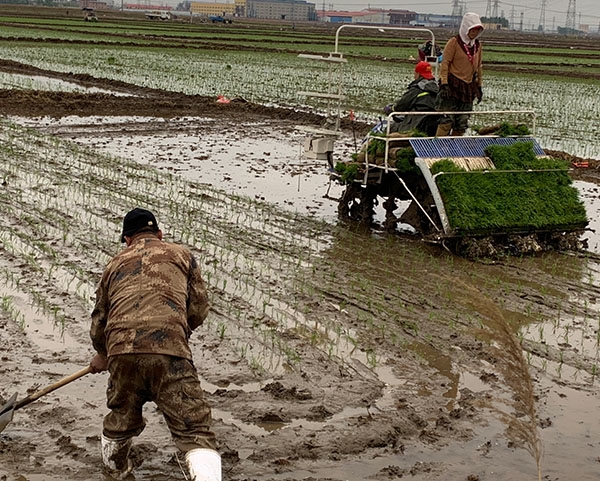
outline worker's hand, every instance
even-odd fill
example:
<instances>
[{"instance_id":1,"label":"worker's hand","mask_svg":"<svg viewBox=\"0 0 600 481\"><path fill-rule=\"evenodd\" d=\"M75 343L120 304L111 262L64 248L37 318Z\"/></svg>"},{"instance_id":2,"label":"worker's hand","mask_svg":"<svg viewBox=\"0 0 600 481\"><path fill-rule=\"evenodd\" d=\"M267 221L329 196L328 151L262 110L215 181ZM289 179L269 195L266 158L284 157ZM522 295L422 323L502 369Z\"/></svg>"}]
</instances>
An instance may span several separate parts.
<instances>
[{"instance_id":1,"label":"worker's hand","mask_svg":"<svg viewBox=\"0 0 600 481\"><path fill-rule=\"evenodd\" d=\"M393 104L390 103L385 106L383 110L384 114L389 115L392 111L393 113Z\"/></svg>"},{"instance_id":2,"label":"worker's hand","mask_svg":"<svg viewBox=\"0 0 600 481\"><path fill-rule=\"evenodd\" d=\"M439 91L438 96L443 99L448 99L452 97L452 94L450 88L448 84L442 84L439 89Z\"/></svg>"},{"instance_id":3,"label":"worker's hand","mask_svg":"<svg viewBox=\"0 0 600 481\"><path fill-rule=\"evenodd\" d=\"M482 101L483 95L482 88L483 87L479 86L477 88L477 94L476 99L477 97L477 102L478 104Z\"/></svg>"},{"instance_id":4,"label":"worker's hand","mask_svg":"<svg viewBox=\"0 0 600 481\"><path fill-rule=\"evenodd\" d=\"M108 369L108 361L107 357L103 355L98 353L92 359L90 363L91 373L97 373L105 371Z\"/></svg>"}]
</instances>

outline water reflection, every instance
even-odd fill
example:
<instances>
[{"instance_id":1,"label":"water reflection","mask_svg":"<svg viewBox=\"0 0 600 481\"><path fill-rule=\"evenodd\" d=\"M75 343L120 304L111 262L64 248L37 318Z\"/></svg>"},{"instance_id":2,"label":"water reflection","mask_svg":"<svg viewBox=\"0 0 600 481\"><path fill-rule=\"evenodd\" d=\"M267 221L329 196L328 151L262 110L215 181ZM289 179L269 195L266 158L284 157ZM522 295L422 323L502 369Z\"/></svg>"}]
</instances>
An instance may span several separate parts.
<instances>
[{"instance_id":1,"label":"water reflection","mask_svg":"<svg viewBox=\"0 0 600 481\"><path fill-rule=\"evenodd\" d=\"M600 253L600 191L597 184L581 181L574 181L573 185L577 188L580 194L580 197L584 204L588 215L590 232L589 230L583 237L588 241L588 250L595 253Z\"/></svg>"}]
</instances>

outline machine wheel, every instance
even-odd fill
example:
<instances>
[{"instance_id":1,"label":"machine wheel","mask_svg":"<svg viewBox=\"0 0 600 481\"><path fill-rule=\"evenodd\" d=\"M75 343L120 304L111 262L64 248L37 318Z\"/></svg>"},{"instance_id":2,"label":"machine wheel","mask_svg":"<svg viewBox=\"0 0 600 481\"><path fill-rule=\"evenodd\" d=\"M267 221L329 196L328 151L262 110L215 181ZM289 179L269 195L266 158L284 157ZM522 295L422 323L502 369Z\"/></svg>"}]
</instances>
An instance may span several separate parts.
<instances>
[{"instance_id":1,"label":"machine wheel","mask_svg":"<svg viewBox=\"0 0 600 481\"><path fill-rule=\"evenodd\" d=\"M376 200L376 193L374 189L353 183L348 184L340 199L338 206L338 214L341 219L351 219L360 223L371 224L374 212L374 207Z\"/></svg>"}]
</instances>

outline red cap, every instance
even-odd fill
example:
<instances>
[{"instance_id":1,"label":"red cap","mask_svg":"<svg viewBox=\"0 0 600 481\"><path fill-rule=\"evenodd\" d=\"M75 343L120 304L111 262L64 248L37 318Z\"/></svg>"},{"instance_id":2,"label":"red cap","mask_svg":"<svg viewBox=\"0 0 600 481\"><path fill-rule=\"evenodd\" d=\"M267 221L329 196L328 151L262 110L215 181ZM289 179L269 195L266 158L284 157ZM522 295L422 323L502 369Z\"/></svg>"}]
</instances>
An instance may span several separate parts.
<instances>
[{"instance_id":1,"label":"red cap","mask_svg":"<svg viewBox=\"0 0 600 481\"><path fill-rule=\"evenodd\" d=\"M424 61L420 61L416 66L415 68L415 72L419 74L422 77L426 79L433 79L434 77L432 72L432 68L429 62Z\"/></svg>"}]
</instances>

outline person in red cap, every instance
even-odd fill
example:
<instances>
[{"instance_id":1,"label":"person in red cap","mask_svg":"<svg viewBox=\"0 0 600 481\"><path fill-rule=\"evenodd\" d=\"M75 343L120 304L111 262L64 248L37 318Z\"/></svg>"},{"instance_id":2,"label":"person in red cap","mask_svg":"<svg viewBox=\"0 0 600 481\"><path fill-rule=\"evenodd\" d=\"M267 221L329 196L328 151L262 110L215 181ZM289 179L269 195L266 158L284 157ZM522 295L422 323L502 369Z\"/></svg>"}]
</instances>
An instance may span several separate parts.
<instances>
[{"instance_id":1,"label":"person in red cap","mask_svg":"<svg viewBox=\"0 0 600 481\"><path fill-rule=\"evenodd\" d=\"M418 112L435 111L436 99L439 87L433 74L432 68L430 62L422 61L417 63L414 72L414 80L410 82L404 95L393 103L388 105L384 108L384 112L389 115L392 112ZM413 130L417 130L430 136L434 136L437 128L438 116L434 115L394 115L392 118L393 122L390 128L390 132L407 132Z\"/></svg>"},{"instance_id":2,"label":"person in red cap","mask_svg":"<svg viewBox=\"0 0 600 481\"><path fill-rule=\"evenodd\" d=\"M416 64L415 70L415 79L421 77L425 79L430 80L434 79L434 74L433 76L432 68L430 63L426 61L421 61Z\"/></svg>"},{"instance_id":3,"label":"person in red cap","mask_svg":"<svg viewBox=\"0 0 600 481\"><path fill-rule=\"evenodd\" d=\"M153 212L137 207L125 215L120 239L127 246L112 259L106 267L96 291L96 303L91 315L90 335L96 354L89 365L94 373L108 370L107 406L111 411L104 417L101 444L103 464L110 475L121 479L129 474L133 467L129 455L132 439L143 431L145 426L142 410L145 403L153 401L163 415L177 448L184 454L192 481L221 481L221 459L216 449L215 436L210 428L211 409L205 400L188 342L191 332L202 324L209 310L207 293L198 263L190 251L182 246L162 241L162 234Z\"/></svg>"}]
</instances>

